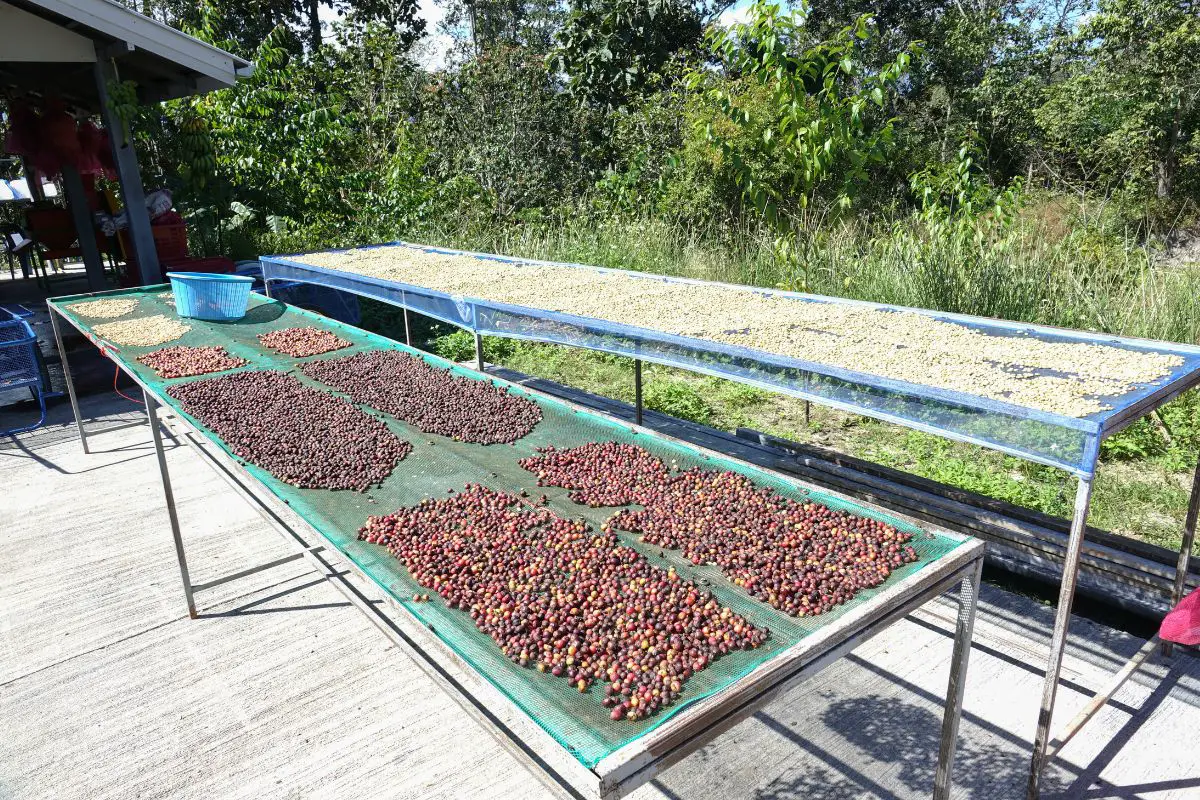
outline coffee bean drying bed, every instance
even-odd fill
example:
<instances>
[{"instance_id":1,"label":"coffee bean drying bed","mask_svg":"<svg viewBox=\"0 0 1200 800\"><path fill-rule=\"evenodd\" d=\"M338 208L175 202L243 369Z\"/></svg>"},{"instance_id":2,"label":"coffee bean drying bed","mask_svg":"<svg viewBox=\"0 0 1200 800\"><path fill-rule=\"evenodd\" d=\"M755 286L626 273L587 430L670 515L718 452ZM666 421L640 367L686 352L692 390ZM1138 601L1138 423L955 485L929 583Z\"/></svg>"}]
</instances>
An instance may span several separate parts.
<instances>
[{"instance_id":1,"label":"coffee bean drying bed","mask_svg":"<svg viewBox=\"0 0 1200 800\"><path fill-rule=\"evenodd\" d=\"M947 798L984 547L982 543L883 511L472 371L395 342L265 298L253 298L246 318L235 322L192 321L170 342L172 374L228 367L224 371L164 379L147 356L165 345L118 344L99 335L86 304L117 299L134 302L117 319L136 332L139 320L176 319L161 286L144 289L57 298L49 302L57 335L59 315L101 348L144 391L189 613L196 616L194 594L223 581L194 586L190 581L159 429L165 424L259 510L274 529L290 541L468 712L547 784L565 795L606 798L624 795L928 600L957 587L960 606L934 793ZM571 499L569 490L533 473L549 451L607 442L611 452L635 452L712 492L728 484L756 494L759 511L788 507L794 521L810 512L836 525L823 547L882 534L883 549L899 554L873 579L821 599L820 614L787 613L769 585L752 594L736 563L695 565L677 550L651 545L609 519L639 506L600 507ZM468 613L459 593L472 589L465 560L446 565L444 552L388 550L398 520L437 526L435 511L491 503L504 496L512 529L529 522L528 546L552 561L557 552L602 553L601 566L572 561L558 574L586 593L592 568L624 576L608 590L614 598L637 595L649 584L652 606L694 621L691 644L660 634L664 656L654 692L619 685L636 679L638 650L655 652L654 631L670 627L617 605L618 628L645 625L619 659L599 650L551 654L502 652L500 635L484 633L484 611L508 618L509 605ZM313 329L339 341L337 349L293 358L276 345L295 328ZM549 605L591 623L598 590ZM340 565L383 592L391 604L382 609ZM520 597L519 582L539 573L541 561L521 561L524 570L506 588ZM589 658L608 667L607 678L584 680ZM688 646L691 660L679 670L666 661ZM202 356L194 369L177 370L190 348ZM63 358L82 445L88 443ZM544 602L544 584L523 596L532 604ZM509 570L508 554L485 568ZM242 577L277 563L245 569L224 580ZM845 573L855 572L862 557L846 560ZM660 511L656 525L671 525L668 512ZM579 538L591 537L591 549L580 549ZM388 389L409 393L398 403Z\"/></svg>"}]
</instances>

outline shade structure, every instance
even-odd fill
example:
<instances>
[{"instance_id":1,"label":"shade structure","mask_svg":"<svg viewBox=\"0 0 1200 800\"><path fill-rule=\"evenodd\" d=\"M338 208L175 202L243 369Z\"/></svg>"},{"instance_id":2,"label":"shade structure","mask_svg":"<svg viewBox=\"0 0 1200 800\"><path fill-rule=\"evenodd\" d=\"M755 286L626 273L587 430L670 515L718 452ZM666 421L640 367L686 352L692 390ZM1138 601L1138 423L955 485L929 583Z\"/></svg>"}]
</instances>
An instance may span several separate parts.
<instances>
[{"instance_id":1,"label":"shade structure","mask_svg":"<svg viewBox=\"0 0 1200 800\"><path fill-rule=\"evenodd\" d=\"M129 211L130 241L144 283L159 281L159 266L134 149L126 134L126 126L114 117L108 102L108 85L117 80L134 84L140 102L146 104L193 95L231 86L253 66L248 62L110 0L0 0L0 90L11 96L23 96L35 102L53 98L87 115L101 115L109 133L125 206ZM72 167L64 170L64 186L72 208L91 289L104 288L103 266L94 241L90 213L83 206L82 186Z\"/></svg>"}]
</instances>

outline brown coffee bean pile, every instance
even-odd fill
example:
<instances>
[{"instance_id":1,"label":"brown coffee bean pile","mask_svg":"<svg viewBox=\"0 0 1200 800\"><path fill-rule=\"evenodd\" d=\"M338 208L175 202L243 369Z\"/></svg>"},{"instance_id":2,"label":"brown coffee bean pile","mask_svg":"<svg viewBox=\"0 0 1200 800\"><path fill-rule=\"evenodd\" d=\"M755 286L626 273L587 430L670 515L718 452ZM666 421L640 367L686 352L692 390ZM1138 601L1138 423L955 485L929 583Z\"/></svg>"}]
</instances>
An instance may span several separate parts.
<instances>
[{"instance_id":1,"label":"brown coffee bean pile","mask_svg":"<svg viewBox=\"0 0 1200 800\"><path fill-rule=\"evenodd\" d=\"M558 449L552 446L538 449L538 455L524 459L519 462L523 468L537 476L539 486L555 486L570 489L569 498L575 502L592 507L625 505L641 501L646 488L659 485L670 475L664 463L641 447L610 441L601 443L593 442L569 449Z\"/></svg>"},{"instance_id":2,"label":"brown coffee bean pile","mask_svg":"<svg viewBox=\"0 0 1200 800\"><path fill-rule=\"evenodd\" d=\"M533 401L509 394L507 390L486 381L454 376L449 370L431 366L418 357L395 351L373 351L340 358L310 362L300 367L306 375L348 395L357 402L366 404L397 417L426 433L434 433L461 441L482 444L512 443L529 433L541 419L541 410Z\"/></svg>"},{"instance_id":3,"label":"brown coffee bean pile","mask_svg":"<svg viewBox=\"0 0 1200 800\"><path fill-rule=\"evenodd\" d=\"M310 327L297 327L273 331L258 335L259 341L265 346L296 358L306 357L326 353L350 346L351 342L342 339L329 331Z\"/></svg>"},{"instance_id":4,"label":"brown coffee bean pile","mask_svg":"<svg viewBox=\"0 0 1200 800\"><path fill-rule=\"evenodd\" d=\"M203 347L174 346L159 349L138 357L137 361L155 370L160 377L167 379L185 377L224 371L245 365L249 361L229 354L222 346Z\"/></svg>"},{"instance_id":5,"label":"brown coffee bean pile","mask_svg":"<svg viewBox=\"0 0 1200 800\"><path fill-rule=\"evenodd\" d=\"M491 637L511 661L563 678L583 693L595 682L604 685L602 702L614 720L643 718L676 701L689 677L729 651L757 648L770 635L718 603L711 594L671 571L655 567L633 549L620 544L616 536L558 516L548 509L520 506L518 497L471 484L464 491L446 499L431 499L384 517L372 517L359 533L360 539L387 547L421 585L435 590L451 607L467 611L479 630Z\"/></svg>"},{"instance_id":6,"label":"brown coffee bean pile","mask_svg":"<svg viewBox=\"0 0 1200 800\"><path fill-rule=\"evenodd\" d=\"M794 616L818 615L852 599L859 591L883 584L893 569L916 560L916 553L907 544L911 537L886 524L813 503L798 503L756 485L742 474L694 469L678 474L659 486L655 496L645 500L643 510L618 512L609 525L640 534L646 543L679 550L695 564L715 563L733 583L772 606Z\"/></svg>"},{"instance_id":7,"label":"brown coffee bean pile","mask_svg":"<svg viewBox=\"0 0 1200 800\"><path fill-rule=\"evenodd\" d=\"M397 437L381 422L346 401L307 386L294 377L278 371L252 371L171 386L166 392L179 401L183 409L223 439L235 455L264 469L285 482L303 488L346 489L364 491L382 482L413 447Z\"/></svg>"},{"instance_id":8,"label":"brown coffee bean pile","mask_svg":"<svg viewBox=\"0 0 1200 800\"><path fill-rule=\"evenodd\" d=\"M640 447L607 442L558 451L545 450L541 456L522 460L522 466L538 475L539 484L581 489L580 499L572 492L571 499L594 506L638 503L644 509L621 511L604 525L640 534L647 544L679 550L695 564L717 564L732 582L772 606L794 616L818 615L852 599L860 590L881 585L896 567L917 560L908 542L912 537L886 524L814 503L797 503L736 473L694 469L670 476L660 461Z\"/></svg>"}]
</instances>

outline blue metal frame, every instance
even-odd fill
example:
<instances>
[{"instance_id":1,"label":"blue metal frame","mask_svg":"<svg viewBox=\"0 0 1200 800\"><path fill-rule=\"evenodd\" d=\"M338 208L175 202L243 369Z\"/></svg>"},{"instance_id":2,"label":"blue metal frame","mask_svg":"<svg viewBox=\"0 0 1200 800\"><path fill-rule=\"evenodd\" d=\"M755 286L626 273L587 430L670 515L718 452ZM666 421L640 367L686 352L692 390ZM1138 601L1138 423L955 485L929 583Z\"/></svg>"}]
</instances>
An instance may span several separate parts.
<instances>
[{"instance_id":1,"label":"blue metal frame","mask_svg":"<svg viewBox=\"0 0 1200 800\"><path fill-rule=\"evenodd\" d=\"M0 436L7 436L36 429L44 423L46 418L45 388L38 360L37 338L27 321L14 315L10 320L0 322L0 328L17 330L19 338L7 339L0 336L0 390L5 392L27 387L40 407L40 416L36 423L0 430Z\"/></svg>"},{"instance_id":2,"label":"blue metal frame","mask_svg":"<svg viewBox=\"0 0 1200 800\"><path fill-rule=\"evenodd\" d=\"M1049 341L1076 341L1179 356L1184 362L1163 379L1137 387L1120 396L1100 398L1112 408L1079 419L1001 401L710 341L592 318L448 294L423 287L304 264L287 256L262 257L263 279L311 283L382 300L480 334L566 344L638 358L742 382L934 434L1004 452L1031 461L1064 469L1083 479L1094 476L1100 441L1178 394L1200 383L1200 347L1079 331L861 301L571 264L522 259L396 242L371 247L396 247L517 264L546 264L687 285L716 285L767 296L924 315L996 336L1030 336Z\"/></svg>"}]
</instances>

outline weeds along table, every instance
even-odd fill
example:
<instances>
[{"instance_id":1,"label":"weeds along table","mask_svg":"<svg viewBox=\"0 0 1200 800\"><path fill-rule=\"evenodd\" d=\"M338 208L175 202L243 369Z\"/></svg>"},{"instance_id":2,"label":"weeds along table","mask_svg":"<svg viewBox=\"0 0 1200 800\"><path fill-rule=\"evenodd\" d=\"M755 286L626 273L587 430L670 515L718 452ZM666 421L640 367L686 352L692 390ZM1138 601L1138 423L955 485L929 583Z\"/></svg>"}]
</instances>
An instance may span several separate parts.
<instances>
[{"instance_id":1,"label":"weeds along table","mask_svg":"<svg viewBox=\"0 0 1200 800\"><path fill-rule=\"evenodd\" d=\"M101 348L143 391L188 611L196 617L195 593L302 557L307 559L459 705L548 786L565 797L614 798L624 795L926 602L957 587L959 606L933 795L948 798L984 548L983 543L803 484L480 374L375 335L269 299L255 297L245 319L231 324L185 320L192 328L168 345L219 345L250 363L230 372L269 368L292 370L305 385L337 395L294 369L300 360L263 351L256 334L299 325L326 329L351 343L349 347L312 358L333 358L371 350L399 350L472 380L491 381L540 405L542 421L515 445L472 445L420 432L391 416L360 406L414 447L382 484L366 493L295 488L235 456L221 439L182 410L166 390L175 384L214 376L163 380L136 359L156 347L122 347L102 338L78 306L101 296L134 299L137 305L122 320L174 312L161 286L141 290L61 297L49 301L81 442L87 451L87 438L61 345L60 318ZM886 521L911 534L918 561L898 568L884 584L819 617L793 618L736 589L715 566L695 566L675 552L638 543L634 537L620 532L621 541L661 568L669 567L712 592L721 603L772 633L763 648L724 655L691 677L679 702L644 720L612 722L593 691L583 696L565 682L512 663L462 612L448 608L436 594L426 603L411 600L422 587L383 548L359 541L356 534L368 516L390 512L469 481L514 493L536 481L516 461L548 443L564 446L610 440L636 443L678 467L707 466L736 471L786 497L818 503ZM202 584L191 583L160 430L161 425L207 463L297 550L296 554ZM598 525L617 509L592 509L574 504L561 489L542 487L554 512ZM371 601L375 591L383 592L387 605Z\"/></svg>"},{"instance_id":2,"label":"weeds along table","mask_svg":"<svg viewBox=\"0 0 1200 800\"><path fill-rule=\"evenodd\" d=\"M634 358L635 419L642 422L642 360L733 380L1063 469L1077 480L1074 509L1064 556L1059 602L1033 747L1027 797L1038 798L1040 776L1049 760L1098 711L1159 643L1153 639L1097 693L1095 700L1053 741L1050 729L1084 542L1093 482L1102 441L1200 382L1200 347L1099 334L812 295L570 264L559 264L397 242L349 250L261 258L265 281L296 281L340 289L403 307L407 331L409 309L473 332L478 370L483 371L482 334L587 348ZM810 360L751 345L756 304L767 310L788 307L801 317L819 307L835 317L871 319L864 327L885 320L917 320L926 332L935 327L974 352L966 354L983 375L976 380L926 381L912 363L900 375L875 372L856 363ZM1138 360L1166 357L1176 363L1153 380L1128 380L1122 388L1091 393L1081 411L1011 399L990 382L1010 380L1014 375L990 362L990 351L1050 348L1060 345L1099 346L1098 352L1125 356L1135 372ZM652 306L637 306L637 294L656 298L664 316L691 294L736 299L743 314L732 316L729 325L709 324L705 335L669 330ZM1174 606L1183 596L1200 504L1200 467L1197 463L1170 602ZM808 320L794 326L803 337L850 337L870 332ZM1081 374L1045 367L1018 369L1015 377L1084 383ZM422 257L460 271L474 293L451 291L456 281L418 265ZM562 301L545 302L551 277L560 284ZM506 270L501 279L488 284L487 269ZM697 325L704 329L705 308L699 307ZM584 296L572 285L590 287L591 296ZM956 353L933 353L947 356L953 372ZM438 286L425 285L408 275L417 275Z\"/></svg>"}]
</instances>

